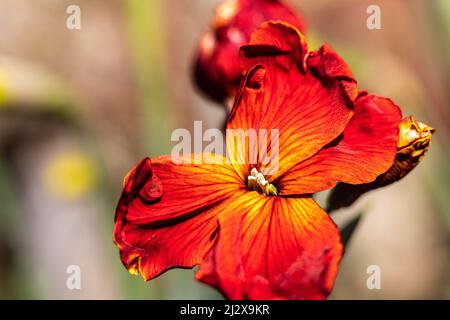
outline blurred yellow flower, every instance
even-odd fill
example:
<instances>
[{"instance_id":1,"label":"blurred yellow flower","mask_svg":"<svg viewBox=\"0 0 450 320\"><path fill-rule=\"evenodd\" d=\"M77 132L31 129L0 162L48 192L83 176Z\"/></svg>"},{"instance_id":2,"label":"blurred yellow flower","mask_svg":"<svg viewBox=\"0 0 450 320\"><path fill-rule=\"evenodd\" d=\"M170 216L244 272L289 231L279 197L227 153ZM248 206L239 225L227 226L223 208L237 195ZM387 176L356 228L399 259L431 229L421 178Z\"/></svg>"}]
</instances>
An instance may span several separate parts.
<instances>
[{"instance_id":1,"label":"blurred yellow flower","mask_svg":"<svg viewBox=\"0 0 450 320\"><path fill-rule=\"evenodd\" d=\"M76 200L85 196L91 192L95 185L97 178L97 170L92 160L87 154L80 152L72 152L68 153L65 153L55 156L48 165L44 173L44 181L49 193L53 196L66 201Z\"/></svg>"},{"instance_id":2,"label":"blurred yellow flower","mask_svg":"<svg viewBox=\"0 0 450 320\"><path fill-rule=\"evenodd\" d=\"M7 80L5 74L0 69L0 108L5 105L7 96Z\"/></svg>"}]
</instances>

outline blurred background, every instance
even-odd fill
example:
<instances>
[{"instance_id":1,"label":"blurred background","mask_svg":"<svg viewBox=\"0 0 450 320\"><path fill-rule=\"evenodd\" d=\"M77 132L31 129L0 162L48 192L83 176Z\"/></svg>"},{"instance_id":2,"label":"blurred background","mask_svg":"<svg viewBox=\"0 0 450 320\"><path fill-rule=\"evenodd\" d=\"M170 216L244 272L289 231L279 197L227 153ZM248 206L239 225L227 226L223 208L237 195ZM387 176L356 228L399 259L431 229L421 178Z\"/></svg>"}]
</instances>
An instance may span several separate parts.
<instances>
[{"instance_id":1,"label":"blurred background","mask_svg":"<svg viewBox=\"0 0 450 320\"><path fill-rule=\"evenodd\" d=\"M221 128L225 117L224 108L209 101L197 92L191 80L190 70L198 40L208 26L219 0L0 0L0 298L63 299L184 299L214 299L222 297L214 290L194 281L192 270L173 270L148 283L128 273L122 265L112 238L114 210L121 192L123 176L143 157L169 153L173 146L169 136L175 128L193 129L193 120L203 120L203 128ZM359 82L359 87L391 98L402 107L405 116L410 114L437 129L431 149L422 163L402 181L367 195L349 210L335 213L337 217L364 211L364 215L349 245L331 299L450 299L450 147L450 0L292 0L286 2L303 13L308 23L308 41L312 50L325 41L332 45L350 65ZM67 7L73 3L81 7L81 30L66 29ZM372 4L380 5L382 30L367 30L367 7ZM367 290L368 265L379 265L381 270L381 290ZM66 285L69 265L78 265L81 271L81 290L69 290Z\"/></svg>"}]
</instances>

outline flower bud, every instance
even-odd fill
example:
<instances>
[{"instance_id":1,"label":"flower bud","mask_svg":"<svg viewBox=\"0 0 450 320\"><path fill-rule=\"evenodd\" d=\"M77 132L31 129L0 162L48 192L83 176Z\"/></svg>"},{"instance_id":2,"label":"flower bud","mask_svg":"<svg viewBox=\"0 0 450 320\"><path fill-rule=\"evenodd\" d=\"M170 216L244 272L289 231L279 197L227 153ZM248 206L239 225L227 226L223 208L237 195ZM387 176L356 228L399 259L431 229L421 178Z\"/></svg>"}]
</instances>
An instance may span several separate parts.
<instances>
[{"instance_id":1,"label":"flower bud","mask_svg":"<svg viewBox=\"0 0 450 320\"><path fill-rule=\"evenodd\" d=\"M228 98L233 97L242 77L242 71L238 63L238 53L241 46L247 44L251 35L265 20L281 20L289 23L304 32L304 22L288 7L279 0L227 0L217 8L215 16L211 24L211 30L204 34L199 43L194 69L194 77L198 88L210 98L220 103L225 103Z\"/></svg>"},{"instance_id":2,"label":"flower bud","mask_svg":"<svg viewBox=\"0 0 450 320\"><path fill-rule=\"evenodd\" d=\"M431 143L431 137L435 129L423 123L417 121L411 116L403 119L399 126L399 137L397 145L397 153L393 165L383 174L378 176L376 180L370 183L358 185L353 185L342 183L338 184L332 191L328 199L328 212L344 207L350 206L363 194L369 191L386 186L399 180L413 170L422 160Z\"/></svg>"}]
</instances>

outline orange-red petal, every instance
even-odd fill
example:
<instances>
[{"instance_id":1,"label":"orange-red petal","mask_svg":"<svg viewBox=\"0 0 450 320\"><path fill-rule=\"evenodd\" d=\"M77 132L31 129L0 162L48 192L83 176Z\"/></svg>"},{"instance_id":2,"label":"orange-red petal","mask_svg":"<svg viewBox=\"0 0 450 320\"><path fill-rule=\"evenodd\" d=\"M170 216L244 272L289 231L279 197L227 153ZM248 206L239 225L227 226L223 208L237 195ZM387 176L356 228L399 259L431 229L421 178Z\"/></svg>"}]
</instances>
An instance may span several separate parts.
<instances>
[{"instance_id":1,"label":"orange-red petal","mask_svg":"<svg viewBox=\"0 0 450 320\"><path fill-rule=\"evenodd\" d=\"M313 73L317 74L324 83L332 82L337 79L340 80L340 83L346 92L350 100L353 101L358 97L358 90L356 85L356 81L349 67L345 62L328 44L325 44L316 51L309 53L306 64L308 69Z\"/></svg>"},{"instance_id":2,"label":"orange-red petal","mask_svg":"<svg viewBox=\"0 0 450 320\"><path fill-rule=\"evenodd\" d=\"M228 208L229 214L219 215L219 233L214 245L207 255L196 275L197 279L217 288L229 299L323 299L327 297L333 286L342 252L339 233L336 226L323 210L310 198L293 198L267 197L254 192L249 192L231 202Z\"/></svg>"},{"instance_id":3,"label":"orange-red petal","mask_svg":"<svg viewBox=\"0 0 450 320\"><path fill-rule=\"evenodd\" d=\"M343 182L351 184L359 184L371 182L379 175L383 173L392 165L396 155L398 135L398 127L401 120L401 111L391 100L371 94L362 93L355 101L355 113L342 135L329 145L310 158L298 164L290 170L276 182L280 195L313 193L330 188L337 182Z\"/></svg>"},{"instance_id":4,"label":"orange-red petal","mask_svg":"<svg viewBox=\"0 0 450 320\"><path fill-rule=\"evenodd\" d=\"M309 68L305 62L307 51L306 43L301 33L293 27L283 22L266 22L253 34L249 45L241 48L240 59L241 64L248 72L239 89L234 106L227 125L227 149L229 158L241 177L245 180L251 167L257 167L259 171L273 179L282 175L297 163L310 157L342 133L353 113L353 103L348 93L349 88L356 83L348 70L348 66L327 46L327 53L315 59L314 68ZM267 143L255 148L248 148L248 144L240 143L229 133L231 129L256 130L257 134L263 130L267 130ZM270 137L272 130L278 130L278 157L274 158L272 152L264 152L271 150L272 141ZM316 69L325 70L321 73Z\"/></svg>"},{"instance_id":5,"label":"orange-red petal","mask_svg":"<svg viewBox=\"0 0 450 320\"><path fill-rule=\"evenodd\" d=\"M114 240L119 248L122 261L128 270L134 274L141 274L146 281L153 278L170 268L177 267L190 268L202 261L204 255L211 246L213 233L217 227L216 215L223 209L227 199L245 187L235 173L232 167L226 164L223 156L214 156L203 154L203 160L209 163L199 165L191 164L192 157L184 156L178 164L173 163L169 155L151 159L146 158L137 165L126 178L124 184L124 190L116 210L116 223L114 233Z\"/></svg>"}]
</instances>

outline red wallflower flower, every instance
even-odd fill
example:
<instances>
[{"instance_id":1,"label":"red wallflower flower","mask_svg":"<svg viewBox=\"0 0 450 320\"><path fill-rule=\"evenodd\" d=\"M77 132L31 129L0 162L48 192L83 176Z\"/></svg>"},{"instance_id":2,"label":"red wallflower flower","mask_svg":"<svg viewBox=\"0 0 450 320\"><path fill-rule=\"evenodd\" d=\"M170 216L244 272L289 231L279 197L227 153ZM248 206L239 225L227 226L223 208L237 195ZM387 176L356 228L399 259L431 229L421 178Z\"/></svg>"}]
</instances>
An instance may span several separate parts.
<instances>
[{"instance_id":1,"label":"red wallflower flower","mask_svg":"<svg viewBox=\"0 0 450 320\"><path fill-rule=\"evenodd\" d=\"M262 22L270 20L281 20L293 25L303 32L305 28L303 19L286 5L278 0L227 0L217 9L215 17L212 22L212 30L206 33L200 41L194 69L196 82L199 88L209 97L221 103L229 97L233 97L242 76L242 71L238 65L237 56L241 46L248 43L251 35Z\"/></svg>"},{"instance_id":2,"label":"red wallflower flower","mask_svg":"<svg viewBox=\"0 0 450 320\"><path fill-rule=\"evenodd\" d=\"M227 149L232 156L226 162L222 156L203 154L203 164L193 164L191 155L182 156L180 164L174 164L169 155L141 161L125 179L124 190L116 211L115 241L120 250L123 263L131 273L138 274L149 280L174 267L190 268L200 264L196 278L219 289L228 299L325 299L332 289L343 250L336 225L311 197L311 194L331 187L338 181L355 184L370 182L392 165L396 154L396 148L401 112L391 100L370 94L358 93L355 80L346 63L327 44L315 52L308 53L303 35L293 27L283 22L266 22L251 37L250 44L242 48L239 55L240 64L247 72L237 93L235 103L227 124L227 129L279 129L279 161L278 170L267 175L267 166L261 161L255 165L237 160L250 157L246 151L247 144L234 144L227 138Z\"/></svg>"}]
</instances>

